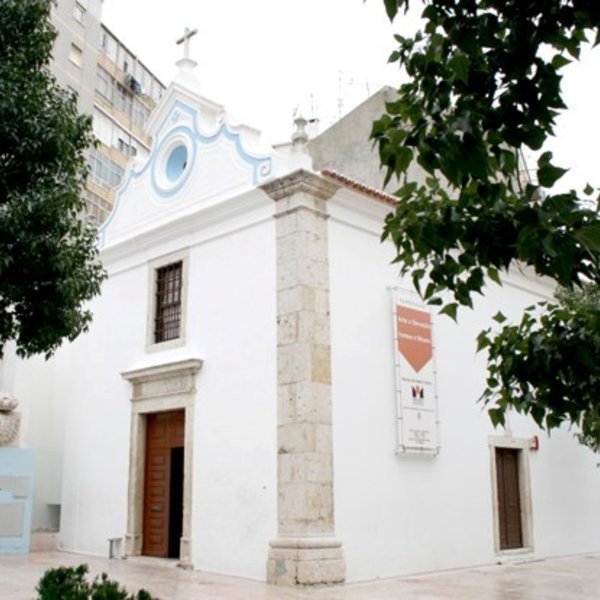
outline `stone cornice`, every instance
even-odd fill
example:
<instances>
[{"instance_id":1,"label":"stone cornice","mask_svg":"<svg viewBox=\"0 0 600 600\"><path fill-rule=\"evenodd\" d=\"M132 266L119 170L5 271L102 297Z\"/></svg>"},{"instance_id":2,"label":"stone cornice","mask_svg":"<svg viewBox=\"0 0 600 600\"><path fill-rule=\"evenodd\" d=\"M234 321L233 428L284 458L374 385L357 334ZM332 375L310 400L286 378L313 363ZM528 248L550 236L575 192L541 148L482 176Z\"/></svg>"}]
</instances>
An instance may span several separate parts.
<instances>
[{"instance_id":1,"label":"stone cornice","mask_svg":"<svg viewBox=\"0 0 600 600\"><path fill-rule=\"evenodd\" d=\"M199 371L203 363L202 359L196 358L190 358L156 365L122 372L121 376L125 379L134 383L150 381L168 376L170 377L185 374L194 374Z\"/></svg>"},{"instance_id":2,"label":"stone cornice","mask_svg":"<svg viewBox=\"0 0 600 600\"><path fill-rule=\"evenodd\" d=\"M321 200L328 200L339 190L341 186L314 173L300 169L288 175L276 179L260 186L268 196L277 201L297 193L307 193Z\"/></svg>"}]
</instances>

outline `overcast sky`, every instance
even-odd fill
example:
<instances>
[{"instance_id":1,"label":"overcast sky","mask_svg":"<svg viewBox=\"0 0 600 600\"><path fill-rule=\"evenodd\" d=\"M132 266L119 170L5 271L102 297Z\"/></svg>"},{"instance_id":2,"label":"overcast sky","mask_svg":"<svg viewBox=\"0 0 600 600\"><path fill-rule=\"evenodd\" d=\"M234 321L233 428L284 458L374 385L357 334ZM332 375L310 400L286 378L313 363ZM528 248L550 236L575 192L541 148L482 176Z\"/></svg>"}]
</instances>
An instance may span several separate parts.
<instances>
[{"instance_id":1,"label":"overcast sky","mask_svg":"<svg viewBox=\"0 0 600 600\"><path fill-rule=\"evenodd\" d=\"M387 65L387 58L395 46L393 33L415 30L415 17L398 17L394 25L389 25L382 0L305 0L298 2L285 0L104 0L103 21L167 86L175 71L174 63L182 54L182 48L174 43L187 27L200 30L191 45L191 56L199 62L198 72L204 87L202 94L224 105L234 117L262 130L267 141L280 142L290 138L294 111L298 105L305 117L319 117L321 130L384 85L399 86L398 65ZM570 111L558 123L557 138L551 145L560 166L571 166L571 172L562 180L565 187L583 187L587 181L600 187L600 160L598 148L600 137L600 47L584 54L585 62L567 67L565 94Z\"/></svg>"},{"instance_id":2,"label":"overcast sky","mask_svg":"<svg viewBox=\"0 0 600 600\"><path fill-rule=\"evenodd\" d=\"M387 58L394 48L393 29L387 20L382 0L304 0L300 2L285 0L104 0L103 22L167 85L175 72L174 62L182 55L182 47L174 44L186 27L200 30L191 45L191 56L199 62L198 73L204 85L203 95L223 104L235 116L262 130L271 141L285 141L291 136L294 108L300 104L305 117L320 117L322 130L334 120L385 84L398 85L398 67L387 66Z\"/></svg>"}]
</instances>

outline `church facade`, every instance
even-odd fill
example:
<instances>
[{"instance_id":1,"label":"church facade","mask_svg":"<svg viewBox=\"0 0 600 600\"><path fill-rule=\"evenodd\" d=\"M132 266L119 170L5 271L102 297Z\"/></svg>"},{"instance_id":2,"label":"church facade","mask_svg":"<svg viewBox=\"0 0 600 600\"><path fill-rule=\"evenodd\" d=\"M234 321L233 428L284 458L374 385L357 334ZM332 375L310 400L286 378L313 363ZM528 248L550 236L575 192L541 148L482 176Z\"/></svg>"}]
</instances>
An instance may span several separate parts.
<instances>
[{"instance_id":1,"label":"church facade","mask_svg":"<svg viewBox=\"0 0 600 600\"><path fill-rule=\"evenodd\" d=\"M119 193L116 208L100 233L101 257L109 275L100 297L93 301L94 321L89 331L46 363L36 360L10 363L12 392L24 402L25 440L40 453L44 446L44 424L55 423L51 447L59 467L61 521L59 548L104 556L119 543L125 556L144 555L177 559L182 566L289 585L344 582L515 560L525 560L600 550L600 473L597 455L578 445L571 430L544 435L527 419L512 414L506 428L495 430L477 399L485 382L485 359L475 353L475 336L498 310L516 317L522 308L553 294L551 286L525 272L512 272L455 323L422 305L392 264L393 246L379 241L383 220L393 207L394 198L332 170L312 171L301 125L288 149L262 148L256 130L229 123L223 107L199 95L192 62L183 58L180 72L150 120L154 146L148 161L133 164Z\"/></svg>"}]
</instances>

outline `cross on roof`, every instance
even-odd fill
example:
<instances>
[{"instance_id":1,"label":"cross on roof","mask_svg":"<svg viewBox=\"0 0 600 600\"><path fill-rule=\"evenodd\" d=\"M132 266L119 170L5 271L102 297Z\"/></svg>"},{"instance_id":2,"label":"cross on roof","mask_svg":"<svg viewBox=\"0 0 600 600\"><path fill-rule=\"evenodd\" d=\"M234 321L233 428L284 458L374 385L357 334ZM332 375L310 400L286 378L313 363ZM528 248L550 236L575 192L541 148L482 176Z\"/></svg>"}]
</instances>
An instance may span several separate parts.
<instances>
[{"instance_id":1,"label":"cross on roof","mask_svg":"<svg viewBox=\"0 0 600 600\"><path fill-rule=\"evenodd\" d=\"M197 28L190 30L187 26L184 31L184 35L176 41L177 45L183 44L184 48L184 58L189 60L190 56L190 39L199 32Z\"/></svg>"}]
</instances>

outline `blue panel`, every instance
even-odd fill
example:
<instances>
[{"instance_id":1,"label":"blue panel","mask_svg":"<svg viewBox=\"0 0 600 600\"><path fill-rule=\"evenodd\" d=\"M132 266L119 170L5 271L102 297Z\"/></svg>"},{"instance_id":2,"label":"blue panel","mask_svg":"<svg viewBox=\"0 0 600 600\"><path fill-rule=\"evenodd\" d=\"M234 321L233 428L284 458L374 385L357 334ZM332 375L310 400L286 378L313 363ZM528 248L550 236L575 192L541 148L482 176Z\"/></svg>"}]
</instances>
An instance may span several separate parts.
<instances>
[{"instance_id":1,"label":"blue panel","mask_svg":"<svg viewBox=\"0 0 600 600\"><path fill-rule=\"evenodd\" d=\"M29 553L31 526L33 491L33 452L27 449L17 448L0 448L0 513L4 518L4 523L0 517L0 554L24 554ZM5 518L13 516L13 520L7 523Z\"/></svg>"}]
</instances>

